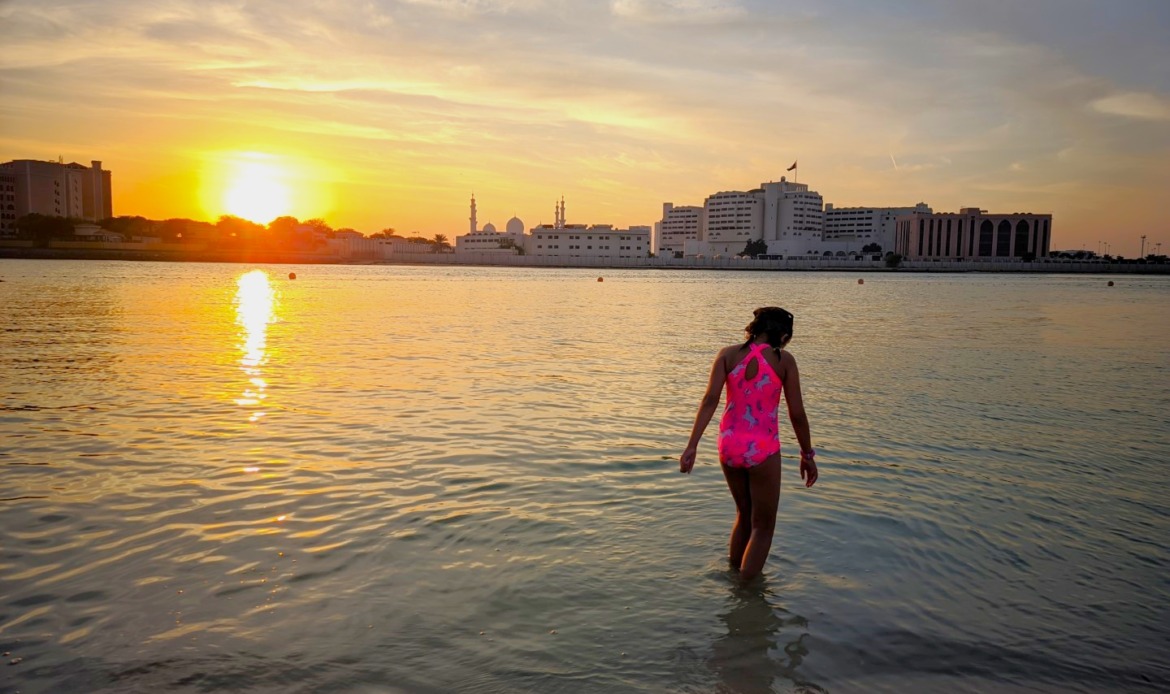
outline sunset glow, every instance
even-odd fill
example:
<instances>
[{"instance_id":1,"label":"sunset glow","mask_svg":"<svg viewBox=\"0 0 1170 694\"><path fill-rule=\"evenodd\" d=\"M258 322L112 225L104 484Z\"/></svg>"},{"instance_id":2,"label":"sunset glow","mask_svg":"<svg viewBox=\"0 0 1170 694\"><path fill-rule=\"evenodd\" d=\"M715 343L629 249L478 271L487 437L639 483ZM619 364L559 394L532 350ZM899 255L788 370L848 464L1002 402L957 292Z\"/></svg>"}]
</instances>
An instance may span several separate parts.
<instances>
[{"instance_id":1,"label":"sunset glow","mask_svg":"<svg viewBox=\"0 0 1170 694\"><path fill-rule=\"evenodd\" d=\"M279 216L290 214L290 192L288 186L283 182L281 173L271 165L256 160L237 163L235 175L227 182L223 203L226 213L260 223L266 223Z\"/></svg>"},{"instance_id":2,"label":"sunset glow","mask_svg":"<svg viewBox=\"0 0 1170 694\"><path fill-rule=\"evenodd\" d=\"M284 214L372 233L388 226L426 236L464 232L469 195L476 192L482 220L500 222L516 214L529 225L551 221L554 200L566 195L570 223L654 224L665 201L694 206L719 190L745 190L778 178L798 159L800 178L837 207L929 205L942 212L972 206L999 212L1052 213L1057 247L1090 247L1112 241L1115 252L1137 253L1140 233L1162 241L1161 201L1170 172L1170 81L1160 66L1170 64L1170 4L1151 2L940 3L929 12L907 2L825 2L796 8L747 0L618 0L585 4L570 14L557 2L443 1L322 4L293 0L281 4L281 22L251 3L205 6L192 2L13 0L0 4L0 57L8 72L0 128L0 147L8 158L102 160L113 173L114 214L206 219L232 213L262 223Z\"/></svg>"},{"instance_id":3,"label":"sunset glow","mask_svg":"<svg viewBox=\"0 0 1170 694\"><path fill-rule=\"evenodd\" d=\"M236 216L261 224L267 224L277 217L292 216L301 219L330 216L333 212L330 179L333 174L328 166L290 155L250 151L213 151L203 153L200 173L199 196L202 212L192 216L213 221L222 215Z\"/></svg>"}]
</instances>

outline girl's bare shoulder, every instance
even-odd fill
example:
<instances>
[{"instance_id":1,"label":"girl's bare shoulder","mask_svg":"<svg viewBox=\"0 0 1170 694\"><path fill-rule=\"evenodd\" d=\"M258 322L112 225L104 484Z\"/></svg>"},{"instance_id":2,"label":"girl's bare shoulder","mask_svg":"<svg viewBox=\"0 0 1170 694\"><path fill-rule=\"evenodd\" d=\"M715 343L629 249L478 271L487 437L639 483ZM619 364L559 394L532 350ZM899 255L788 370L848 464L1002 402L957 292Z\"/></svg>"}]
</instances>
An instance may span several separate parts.
<instances>
[{"instance_id":1,"label":"girl's bare shoulder","mask_svg":"<svg viewBox=\"0 0 1170 694\"><path fill-rule=\"evenodd\" d=\"M741 352L745 351L742 343L735 344L729 345L720 350L719 355L722 357L733 357L740 354Z\"/></svg>"}]
</instances>

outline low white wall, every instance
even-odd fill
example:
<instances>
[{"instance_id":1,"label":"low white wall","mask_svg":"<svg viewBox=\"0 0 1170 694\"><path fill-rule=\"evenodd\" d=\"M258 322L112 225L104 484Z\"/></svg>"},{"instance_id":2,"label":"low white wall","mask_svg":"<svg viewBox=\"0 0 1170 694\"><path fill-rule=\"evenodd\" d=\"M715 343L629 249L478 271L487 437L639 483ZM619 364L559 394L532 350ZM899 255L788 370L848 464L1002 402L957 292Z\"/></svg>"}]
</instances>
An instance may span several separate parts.
<instances>
[{"instance_id":1,"label":"low white wall","mask_svg":"<svg viewBox=\"0 0 1170 694\"><path fill-rule=\"evenodd\" d=\"M865 259L835 258L786 260L759 260L733 257L715 258L673 258L669 257L613 259L591 258L566 258L467 252L456 254L407 254L388 256L386 262L395 263L535 267L646 268L735 269L746 270L837 270L886 271L885 262ZM898 270L925 272L1072 272L1170 274L1170 265L1097 263L1065 260L1044 260L1027 263L1018 261L950 261L919 260L902 262Z\"/></svg>"}]
</instances>

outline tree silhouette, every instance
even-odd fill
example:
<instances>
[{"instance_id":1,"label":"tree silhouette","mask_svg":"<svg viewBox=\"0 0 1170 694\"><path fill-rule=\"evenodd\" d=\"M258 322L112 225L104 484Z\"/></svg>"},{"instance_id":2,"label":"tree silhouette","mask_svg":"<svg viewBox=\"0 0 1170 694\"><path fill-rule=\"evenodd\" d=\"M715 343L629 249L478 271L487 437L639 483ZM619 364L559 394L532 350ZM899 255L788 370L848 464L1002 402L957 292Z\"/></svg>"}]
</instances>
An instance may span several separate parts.
<instances>
[{"instance_id":1,"label":"tree silhouette","mask_svg":"<svg viewBox=\"0 0 1170 694\"><path fill-rule=\"evenodd\" d=\"M742 256L749 256L754 257L767 254L767 243L762 239L752 240L747 241L744 250L737 255Z\"/></svg>"},{"instance_id":2,"label":"tree silhouette","mask_svg":"<svg viewBox=\"0 0 1170 694\"><path fill-rule=\"evenodd\" d=\"M324 220L320 218L312 218L302 223L301 226L309 228L312 233L316 233L328 238L334 237L334 229Z\"/></svg>"},{"instance_id":3,"label":"tree silhouette","mask_svg":"<svg viewBox=\"0 0 1170 694\"><path fill-rule=\"evenodd\" d=\"M74 221L69 218L32 213L21 217L16 220L14 225L19 236L35 241L39 245L47 245L52 239L71 238L74 234Z\"/></svg>"}]
</instances>

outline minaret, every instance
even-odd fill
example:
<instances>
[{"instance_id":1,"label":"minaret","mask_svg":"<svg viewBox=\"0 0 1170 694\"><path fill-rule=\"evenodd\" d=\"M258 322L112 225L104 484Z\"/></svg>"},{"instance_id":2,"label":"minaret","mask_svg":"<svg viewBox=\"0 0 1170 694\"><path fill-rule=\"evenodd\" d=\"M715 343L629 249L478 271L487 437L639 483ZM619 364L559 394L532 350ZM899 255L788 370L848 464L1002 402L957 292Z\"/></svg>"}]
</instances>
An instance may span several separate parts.
<instances>
[{"instance_id":1,"label":"minaret","mask_svg":"<svg viewBox=\"0 0 1170 694\"><path fill-rule=\"evenodd\" d=\"M477 216L476 203L474 194L472 194L470 205L470 233L474 234L477 230Z\"/></svg>"}]
</instances>

